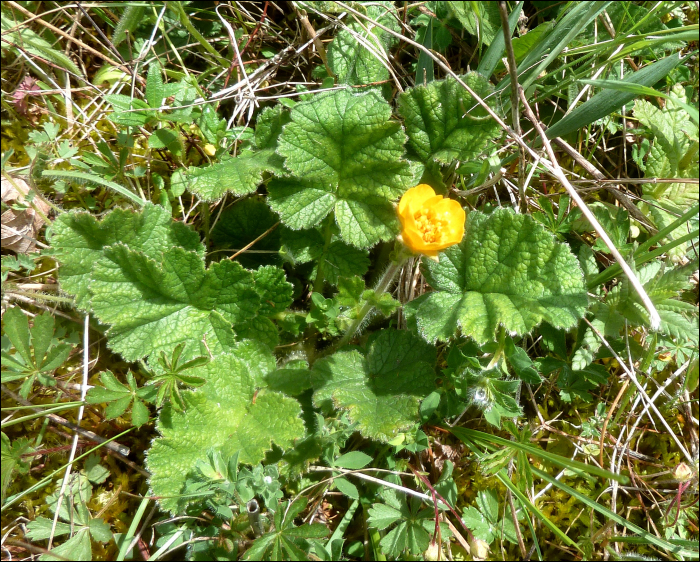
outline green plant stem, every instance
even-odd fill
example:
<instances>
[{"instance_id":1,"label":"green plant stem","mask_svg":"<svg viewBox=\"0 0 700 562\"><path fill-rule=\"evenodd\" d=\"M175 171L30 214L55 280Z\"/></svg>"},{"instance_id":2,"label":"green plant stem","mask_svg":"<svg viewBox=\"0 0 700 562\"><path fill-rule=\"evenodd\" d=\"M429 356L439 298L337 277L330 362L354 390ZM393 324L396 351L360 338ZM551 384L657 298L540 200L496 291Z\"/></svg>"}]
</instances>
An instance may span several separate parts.
<instances>
[{"instance_id":1,"label":"green plant stem","mask_svg":"<svg viewBox=\"0 0 700 562\"><path fill-rule=\"evenodd\" d=\"M226 68L229 66L230 62L220 55L214 48L207 39L206 40L192 24L189 17L182 6L182 2L173 2L167 5L172 8L174 12L178 14L180 21L186 29L202 47L212 55L222 67Z\"/></svg>"},{"instance_id":2,"label":"green plant stem","mask_svg":"<svg viewBox=\"0 0 700 562\"><path fill-rule=\"evenodd\" d=\"M381 535L377 529L369 526L367 522L368 518L368 509L365 504L364 509L365 523L367 530L369 540L372 550L374 556L374 560L381 561L386 561L386 557L383 553L380 546Z\"/></svg>"},{"instance_id":3,"label":"green plant stem","mask_svg":"<svg viewBox=\"0 0 700 562\"><path fill-rule=\"evenodd\" d=\"M83 403L77 403L66 405L62 404L46 410L18 418L13 419L6 422L2 424L2 428L4 429L12 425L45 416L51 413L54 413L68 409L72 409L78 407Z\"/></svg>"},{"instance_id":4,"label":"green plant stem","mask_svg":"<svg viewBox=\"0 0 700 562\"><path fill-rule=\"evenodd\" d=\"M378 297L389 289L399 271L409 256L402 256L396 261L392 261L380 279L375 289L375 293ZM346 345L352 339L363 323L368 315L374 307L371 303L366 302L359 311L358 315L341 339L333 348L336 349Z\"/></svg>"},{"instance_id":5,"label":"green plant stem","mask_svg":"<svg viewBox=\"0 0 700 562\"><path fill-rule=\"evenodd\" d=\"M13 294L33 298L38 300L49 301L57 303L70 304L70 305L74 304L74 298L51 296L53 295L47 295L42 293L32 292L13 290L9 290L6 292Z\"/></svg>"},{"instance_id":6,"label":"green plant stem","mask_svg":"<svg viewBox=\"0 0 700 562\"><path fill-rule=\"evenodd\" d=\"M150 497L144 497L135 515L125 536L123 537L118 555L116 559L118 561L123 561L127 555L129 547L136 533L136 530L150 501Z\"/></svg>"},{"instance_id":7,"label":"green plant stem","mask_svg":"<svg viewBox=\"0 0 700 562\"><path fill-rule=\"evenodd\" d=\"M498 340L498 348L494 354L487 367L489 369L496 367L498 363L503 355L505 348L505 329L503 325L500 325L498 329L497 342Z\"/></svg>"},{"instance_id":8,"label":"green plant stem","mask_svg":"<svg viewBox=\"0 0 700 562\"><path fill-rule=\"evenodd\" d=\"M204 230L204 244L206 250L209 247L210 229L210 210L208 204L204 203L202 210L202 215Z\"/></svg>"},{"instance_id":9,"label":"green plant stem","mask_svg":"<svg viewBox=\"0 0 700 562\"><path fill-rule=\"evenodd\" d=\"M324 264L326 255L332 239L332 230L333 214L328 214L324 228L324 244L320 260L319 259L316 276L314 280L313 291L315 293L320 293L323 288L323 284L325 280L324 271Z\"/></svg>"}]
</instances>

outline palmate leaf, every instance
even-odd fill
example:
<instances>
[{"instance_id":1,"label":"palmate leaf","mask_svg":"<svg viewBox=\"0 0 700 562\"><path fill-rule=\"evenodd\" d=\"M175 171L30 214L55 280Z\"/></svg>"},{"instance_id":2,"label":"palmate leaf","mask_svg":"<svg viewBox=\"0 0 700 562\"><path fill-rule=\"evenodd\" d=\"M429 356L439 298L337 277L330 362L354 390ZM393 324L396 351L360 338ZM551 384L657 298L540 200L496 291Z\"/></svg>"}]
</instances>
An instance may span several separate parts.
<instances>
[{"instance_id":1,"label":"palmate leaf","mask_svg":"<svg viewBox=\"0 0 700 562\"><path fill-rule=\"evenodd\" d=\"M271 208L279 214L283 223L294 230L316 227L333 209L344 242L366 249L382 240L393 238L398 232L399 224L390 200L397 198L416 181L419 170L403 159L405 136L399 123L391 120L391 107L375 92L355 94L347 89L319 95L310 101L297 104L291 112L291 122L285 126L279 140L278 153L285 157L285 166L294 177L271 181L268 187Z\"/></svg>"},{"instance_id":2,"label":"palmate leaf","mask_svg":"<svg viewBox=\"0 0 700 562\"><path fill-rule=\"evenodd\" d=\"M441 253L439 263L428 260L423 261L422 270L434 291L410 302L405 308L420 335L430 342L449 340L460 327L462 334L482 343L493 340L500 325L511 334L525 335L543 321L560 328L571 328L583 315L587 306L587 294L580 266L568 246L557 241L529 216L519 214L501 207L488 216L476 211L467 215L465 240Z\"/></svg>"},{"instance_id":3,"label":"palmate leaf","mask_svg":"<svg viewBox=\"0 0 700 562\"><path fill-rule=\"evenodd\" d=\"M207 167L190 168L186 171L177 172L172 176L174 185L182 184L190 191L206 201L217 201L228 191L238 196L254 192L262 181L264 172L270 172L279 175L286 175L282 165L283 159L275 151L277 140L283 126L289 119L289 112L282 106L265 109L259 117L255 133L255 148L244 150L238 157L229 157Z\"/></svg>"},{"instance_id":4,"label":"palmate leaf","mask_svg":"<svg viewBox=\"0 0 700 562\"><path fill-rule=\"evenodd\" d=\"M253 275L239 264L226 260L213 264L206 271L201 256L178 247L164 251L158 260L151 259L142 252L134 251L121 243L105 248L103 257L94 264L90 286L92 309L99 320L112 326L108 331L110 347L129 362L160 351L170 352L179 342L187 342L189 351L207 335L213 336L215 329L212 318L215 314L231 324L253 318L260 306L260 298L253 286Z\"/></svg>"},{"instance_id":5,"label":"palmate leaf","mask_svg":"<svg viewBox=\"0 0 700 562\"><path fill-rule=\"evenodd\" d=\"M245 337L244 331L261 333L269 345L276 345L277 329L267 316L286 308L291 301L291 285L285 281L282 270L269 266L254 273L227 259L204 268L203 247L195 233L182 224L174 222L166 210L148 204L141 214L120 210L112 211L101 223L86 214L64 214L55 221L52 242L55 254L61 265L60 278L64 289L77 295L81 306L92 310L99 320L109 325L110 347L128 360L136 360L160 351L170 353L181 342L186 342L185 359L208 353L203 343L213 353L224 351L235 341L231 324L239 324L242 329L239 335Z\"/></svg>"},{"instance_id":6,"label":"palmate leaf","mask_svg":"<svg viewBox=\"0 0 700 562\"><path fill-rule=\"evenodd\" d=\"M314 388L314 402L318 407L331 400L335 407L348 410L350 419L358 424L358 429L364 436L388 442L400 431L406 429L420 420L419 412L420 400L435 389L434 376L435 350L407 331L383 330L369 345L365 355L356 350L340 352L315 362L312 372L312 384Z\"/></svg>"},{"instance_id":7,"label":"palmate leaf","mask_svg":"<svg viewBox=\"0 0 700 562\"><path fill-rule=\"evenodd\" d=\"M256 394L256 381L275 367L274 357L269 351L260 356L260 347L240 345L234 351L236 355L222 354L206 365L187 372L207 380L203 386L193 391L182 391L185 412L176 412L168 403L162 410L156 427L161 436L155 439L148 455L147 466L151 474L150 485L156 496L174 496L181 492L187 476L195 467L198 460L207 460L207 450L218 448L225 459L240 450L239 462L253 465L261 461L273 442L284 449L290 447L294 441L304 435L304 426L300 417L301 407L297 401L274 391L261 390ZM176 513L185 502L174 497L160 497L162 508Z\"/></svg>"},{"instance_id":8,"label":"palmate leaf","mask_svg":"<svg viewBox=\"0 0 700 562\"><path fill-rule=\"evenodd\" d=\"M103 254L103 249L117 242L121 242L144 253L148 257L157 259L163 251L176 246L195 252L199 256L204 257L204 247L196 233L184 224L173 221L170 213L162 207L147 203L140 212L123 209L117 209L107 214L102 221L98 221L93 215L81 212L60 214L54 222L49 237L54 257L60 264L60 281L62 290L75 296L77 304L87 307L88 288L92 266Z\"/></svg>"},{"instance_id":9,"label":"palmate leaf","mask_svg":"<svg viewBox=\"0 0 700 562\"><path fill-rule=\"evenodd\" d=\"M355 22L351 23L340 31L331 43L328 52L328 58L329 64L341 84L356 85L370 84L389 79L389 72L384 64L389 65L387 51L393 38L385 31L369 22ZM395 14L396 9L392 2L374 2L364 7L360 2L357 9L367 12L368 16L382 25L395 31L399 31ZM370 51L369 46L374 52Z\"/></svg>"},{"instance_id":10,"label":"palmate leaf","mask_svg":"<svg viewBox=\"0 0 700 562\"><path fill-rule=\"evenodd\" d=\"M410 89L399 96L399 115L403 117L408 137L409 154L426 164L433 160L443 163L449 163L456 159L463 161L475 159L487 146L490 141L500 136L500 130L498 125L463 87L453 77L438 81L434 81L426 86L419 86ZM491 100L490 95L494 90L485 78L473 71L460 78L483 99Z\"/></svg>"}]
</instances>

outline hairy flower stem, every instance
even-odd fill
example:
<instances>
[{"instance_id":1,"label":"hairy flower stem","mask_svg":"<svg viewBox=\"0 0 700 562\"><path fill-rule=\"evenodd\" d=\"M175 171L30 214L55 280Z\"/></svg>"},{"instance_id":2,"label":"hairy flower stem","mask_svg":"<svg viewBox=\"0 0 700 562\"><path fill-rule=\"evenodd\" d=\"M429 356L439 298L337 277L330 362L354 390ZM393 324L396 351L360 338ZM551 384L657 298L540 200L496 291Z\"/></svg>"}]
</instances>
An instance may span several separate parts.
<instances>
[{"instance_id":1,"label":"hairy flower stem","mask_svg":"<svg viewBox=\"0 0 700 562\"><path fill-rule=\"evenodd\" d=\"M406 261L410 256L400 255L397 261L391 261L388 267L380 279L375 288L375 293L378 297L389 289L395 279L397 274L403 266ZM348 343L355 335L358 330L362 325L368 315L374 307L371 303L366 302L360 310L357 317L345 333L342 338L334 348L337 349Z\"/></svg>"}]
</instances>

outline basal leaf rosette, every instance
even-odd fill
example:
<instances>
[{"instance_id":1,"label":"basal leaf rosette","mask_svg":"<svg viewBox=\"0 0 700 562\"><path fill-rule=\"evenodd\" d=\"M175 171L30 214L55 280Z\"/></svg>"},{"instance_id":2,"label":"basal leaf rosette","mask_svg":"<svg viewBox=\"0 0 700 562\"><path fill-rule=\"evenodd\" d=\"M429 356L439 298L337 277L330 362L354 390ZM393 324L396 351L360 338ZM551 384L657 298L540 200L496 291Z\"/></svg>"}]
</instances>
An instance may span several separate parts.
<instances>
[{"instance_id":1,"label":"basal leaf rosette","mask_svg":"<svg viewBox=\"0 0 700 562\"><path fill-rule=\"evenodd\" d=\"M499 137L501 133L499 126L467 91L453 77L438 81L434 81L425 86L414 87L401 94L398 99L398 113L403 118L408 138L408 154L426 164L433 160L447 165L454 160L466 161L475 159L485 150L489 142ZM474 71L460 77L478 96L493 105L493 88L484 77Z\"/></svg>"},{"instance_id":2,"label":"basal leaf rosette","mask_svg":"<svg viewBox=\"0 0 700 562\"><path fill-rule=\"evenodd\" d=\"M529 215L517 214L510 209L501 208L488 215L475 211L467 216L464 241L442 252L439 263L428 260L423 261L422 270L433 291L405 305L405 311L421 336L429 342L449 340L460 328L462 334L482 343L494 340L500 326L513 335L525 335L543 321L564 329L572 328L584 314L588 303L583 275L577 260L567 245L559 242Z\"/></svg>"},{"instance_id":3,"label":"basal leaf rosette","mask_svg":"<svg viewBox=\"0 0 700 562\"><path fill-rule=\"evenodd\" d=\"M314 228L333 210L344 241L360 248L367 248L382 240L388 240L398 235L399 225L390 200L396 200L415 180L421 171L403 158L405 135L400 124L391 119L391 106L374 91L357 94L347 89L316 96L313 100L297 104L291 112L291 122L284 126L276 152L285 157L285 166L292 176L269 183L270 205L285 225L295 230Z\"/></svg>"},{"instance_id":4,"label":"basal leaf rosette","mask_svg":"<svg viewBox=\"0 0 700 562\"><path fill-rule=\"evenodd\" d=\"M419 408L421 400L435 389L435 349L407 331L383 330L371 341L365 355L357 350L339 352L319 360L313 366L311 378L314 389L314 403L321 407L330 401L334 407L348 411L349 418L358 424L358 429L365 437L386 441L393 439L401 431L420 421Z\"/></svg>"},{"instance_id":5,"label":"basal leaf rosette","mask_svg":"<svg viewBox=\"0 0 700 562\"><path fill-rule=\"evenodd\" d=\"M408 190L402 197L398 206L398 215L402 226L401 239L408 248L414 252L423 254L430 257L436 257L438 252L460 242L464 235L465 212L458 202L436 194L432 188L424 183Z\"/></svg>"},{"instance_id":6,"label":"basal leaf rosette","mask_svg":"<svg viewBox=\"0 0 700 562\"><path fill-rule=\"evenodd\" d=\"M266 361L261 361L260 350L241 345L234 355L220 355L207 365L192 370L187 373L206 379L206 383L196 390L182 392L185 408L183 412L177 412L167 403L161 412L157 424L160 437L155 439L148 454L147 467L151 473L150 484L153 494L160 497L159 501L163 509L176 513L182 510L186 501L175 497L182 492L186 479L200 459L206 459L208 450L219 449L225 459L236 451L240 451L239 461L248 465L260 462L273 443L284 449L291 447L296 439L303 437L305 431L301 416L301 407L297 401L280 393L264 389L256 393L256 387L266 373L276 368L274 358L268 351Z\"/></svg>"}]
</instances>

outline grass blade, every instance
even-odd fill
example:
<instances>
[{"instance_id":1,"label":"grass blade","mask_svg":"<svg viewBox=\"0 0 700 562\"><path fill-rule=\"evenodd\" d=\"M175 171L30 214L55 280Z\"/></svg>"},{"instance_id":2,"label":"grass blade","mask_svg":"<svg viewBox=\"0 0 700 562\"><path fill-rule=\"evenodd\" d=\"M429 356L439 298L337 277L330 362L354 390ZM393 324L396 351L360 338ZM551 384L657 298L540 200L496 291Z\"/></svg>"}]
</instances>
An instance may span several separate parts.
<instances>
[{"instance_id":1,"label":"grass blade","mask_svg":"<svg viewBox=\"0 0 700 562\"><path fill-rule=\"evenodd\" d=\"M106 180L95 175L82 172L54 170L47 170L41 173L43 177L54 178L62 178L71 179L80 183L94 183L106 187L115 191L121 195L132 201L140 206L144 206L146 201L119 184Z\"/></svg>"},{"instance_id":2,"label":"grass blade","mask_svg":"<svg viewBox=\"0 0 700 562\"><path fill-rule=\"evenodd\" d=\"M555 486L593 509L605 517L605 518L625 527L630 531L641 536L645 541L665 550L678 555L693 558L697 556L697 551L694 552L679 545L675 545L648 532L629 521L581 493L557 480L545 472L533 467L533 472L538 476L547 482Z\"/></svg>"},{"instance_id":3,"label":"grass blade","mask_svg":"<svg viewBox=\"0 0 700 562\"><path fill-rule=\"evenodd\" d=\"M519 450L555 465L571 470L584 477L588 475L615 480L621 483L625 484L630 481L626 476L617 474L601 468L563 457L533 446L506 439L476 430L459 427L449 428L449 430L462 441L473 441L498 447L508 447Z\"/></svg>"},{"instance_id":4,"label":"grass blade","mask_svg":"<svg viewBox=\"0 0 700 562\"><path fill-rule=\"evenodd\" d=\"M546 131L547 137L551 139L565 136L587 126L597 120L604 117L617 110L634 99L636 94L626 91L610 90L600 92L574 110ZM672 54L665 58L629 75L624 79L622 83L632 83L650 87L660 80L667 76L670 71L688 57L680 58L678 54Z\"/></svg>"},{"instance_id":5,"label":"grass blade","mask_svg":"<svg viewBox=\"0 0 700 562\"><path fill-rule=\"evenodd\" d=\"M502 28L497 31L491 44L480 61L477 71L487 78L490 78L499 62L503 56L505 49L505 41ZM508 18L510 34L515 30L524 2L520 1L515 7Z\"/></svg>"}]
</instances>

